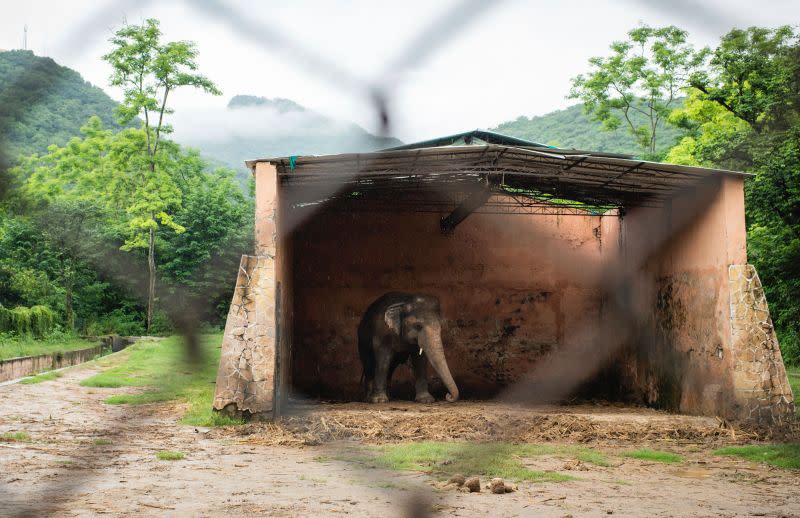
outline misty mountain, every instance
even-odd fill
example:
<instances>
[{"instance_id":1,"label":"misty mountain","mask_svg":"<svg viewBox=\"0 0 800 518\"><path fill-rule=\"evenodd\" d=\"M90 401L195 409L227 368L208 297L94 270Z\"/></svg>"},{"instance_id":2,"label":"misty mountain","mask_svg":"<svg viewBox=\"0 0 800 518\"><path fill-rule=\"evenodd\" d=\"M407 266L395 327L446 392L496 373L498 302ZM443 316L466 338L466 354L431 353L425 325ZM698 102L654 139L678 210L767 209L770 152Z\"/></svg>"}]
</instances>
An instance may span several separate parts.
<instances>
[{"instance_id":1,"label":"misty mountain","mask_svg":"<svg viewBox=\"0 0 800 518\"><path fill-rule=\"evenodd\" d=\"M628 132L627 127L623 125L613 131L608 132L601 129L600 123L590 120L580 103L562 110L554 111L544 115L531 117L521 116L514 120L501 123L491 130L507 135L552 145L557 147L635 155L642 155L642 150ZM657 128L657 152L664 152L674 145L684 134L684 130L660 122ZM634 123L639 124L644 121L644 116L638 113L632 113Z\"/></svg>"},{"instance_id":2,"label":"misty mountain","mask_svg":"<svg viewBox=\"0 0 800 518\"><path fill-rule=\"evenodd\" d=\"M400 145L399 139L376 137L354 123L333 120L305 108L290 99L237 95L230 100L227 107L219 109L179 110L168 121L176 128L173 138L179 142L199 149L206 158L245 173L244 160L261 157L365 151ZM0 127L2 134L0 157L5 159L4 163L13 164L21 156L44 152L50 144L64 145L70 138L80 135L80 129L92 115L98 115L107 128L119 129L114 112L118 104L101 89L84 80L78 72L58 64L50 58L37 56L30 50L0 51Z\"/></svg>"},{"instance_id":3,"label":"misty mountain","mask_svg":"<svg viewBox=\"0 0 800 518\"><path fill-rule=\"evenodd\" d=\"M236 94L223 108L179 110L169 118L175 129L173 138L181 143L198 148L205 157L240 171L242 179L249 177L243 163L247 159L282 156L370 151L402 144L398 139L375 136L354 123L328 118L289 99ZM20 156L43 151L52 143L63 145L72 137L79 135L79 129L93 115L99 116L106 127L119 129L114 114L117 103L100 88L84 80L77 71L59 65L50 58L35 56L31 51L13 50L0 53L0 127L2 134L0 153L12 163ZM580 104L569 108L534 117L523 116L500 124L493 131L562 147L639 155L641 151L624 127L607 133L585 115ZM681 130L666 125L660 128L659 151L667 149L682 135Z\"/></svg>"},{"instance_id":4,"label":"misty mountain","mask_svg":"<svg viewBox=\"0 0 800 518\"><path fill-rule=\"evenodd\" d=\"M371 151L403 144L398 139L375 136L354 123L332 119L304 107L291 100L282 98L270 98L247 95L235 95L224 108L192 111L174 114L172 122L176 129L174 137L178 142L198 148L207 156L217 160L232 168L245 171L244 160L248 159L300 155L312 155Z\"/></svg>"}]
</instances>

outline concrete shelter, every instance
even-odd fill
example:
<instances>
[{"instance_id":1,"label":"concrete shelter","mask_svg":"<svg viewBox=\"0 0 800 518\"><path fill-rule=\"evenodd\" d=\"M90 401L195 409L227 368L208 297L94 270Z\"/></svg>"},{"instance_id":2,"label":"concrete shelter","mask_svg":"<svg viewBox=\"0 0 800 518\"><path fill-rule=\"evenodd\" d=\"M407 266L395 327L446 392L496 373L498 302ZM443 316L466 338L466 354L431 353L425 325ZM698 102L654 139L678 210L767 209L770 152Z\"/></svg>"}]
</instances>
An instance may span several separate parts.
<instances>
[{"instance_id":1,"label":"concrete shelter","mask_svg":"<svg viewBox=\"0 0 800 518\"><path fill-rule=\"evenodd\" d=\"M483 399L505 394L524 383L537 383L543 395L561 383L559 397L600 397L648 405L678 412L773 423L793 414L793 398L759 278L747 261L744 210L744 173L650 162L622 155L560 149L484 131L475 131L371 153L271 158L247 161L256 179L256 253L242 258L224 337L213 408L233 414L266 418L280 414L289 395L338 400L360 399L360 368L355 335L359 320L370 302L387 291L428 292L442 300L444 346L450 368L464 397ZM411 392L411 373L398 369L390 396L403 398Z\"/></svg>"}]
</instances>

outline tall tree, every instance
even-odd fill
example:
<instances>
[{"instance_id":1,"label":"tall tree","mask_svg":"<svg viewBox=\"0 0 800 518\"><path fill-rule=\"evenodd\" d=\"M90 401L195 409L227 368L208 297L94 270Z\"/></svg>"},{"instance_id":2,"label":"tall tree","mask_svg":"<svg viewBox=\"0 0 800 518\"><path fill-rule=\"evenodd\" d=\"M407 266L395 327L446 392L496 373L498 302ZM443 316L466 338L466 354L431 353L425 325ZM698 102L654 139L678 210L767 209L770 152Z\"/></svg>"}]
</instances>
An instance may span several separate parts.
<instances>
[{"instance_id":1,"label":"tall tree","mask_svg":"<svg viewBox=\"0 0 800 518\"><path fill-rule=\"evenodd\" d=\"M687 41L687 32L674 26L655 28L643 25L628 32L628 40L611 43L612 56L608 57L592 57L589 61L592 70L588 73L579 75L572 79L572 87L568 97L582 100L586 111L607 130L613 130L624 124L648 156L655 156L659 126L665 123L690 75L705 60L706 50L696 52ZM634 113L638 113L645 123L637 123Z\"/></svg>"},{"instance_id":2,"label":"tall tree","mask_svg":"<svg viewBox=\"0 0 800 518\"><path fill-rule=\"evenodd\" d=\"M108 263L114 255L106 246L111 243L127 251L147 249L154 214L159 225L175 231L167 234L183 234L186 229L179 221L188 221L191 234L178 241L192 250L217 247L217 243L202 241L219 239L224 243L241 224L242 212L246 210L241 192L231 178L232 172L221 170L212 174L206 173L207 165L195 151L184 151L174 142L164 139L156 156L156 168L150 171L145 153L146 137L144 129L127 128L115 134L105 130L99 118L93 117L82 130L83 138L74 138L62 148L53 144L45 155L29 157L13 170L20 184L18 191L19 203L27 203L26 211L35 214L44 234L53 245L62 267L48 269L49 278L62 280L66 298L65 309L66 320L70 321L72 313L71 297L74 268L70 260L84 262L88 259L106 273L119 270ZM207 190L215 196L206 199L207 203L220 204L205 211L231 221L218 224L215 235L186 217L185 199L195 212L202 212L196 191ZM173 261L172 242L163 239L163 233L158 236L159 249L167 261ZM179 281L185 286L191 273L186 271ZM102 228L101 236L96 236L95 227Z\"/></svg>"},{"instance_id":3,"label":"tall tree","mask_svg":"<svg viewBox=\"0 0 800 518\"><path fill-rule=\"evenodd\" d=\"M216 95L222 94L209 78L197 73L197 51L194 42L182 41L161 43L162 34L157 19L147 19L140 25L128 25L118 30L111 39L114 49L103 57L113 68L110 84L124 88L124 99L118 111L120 124L126 124L137 117L142 117L145 140L143 151L145 160L139 160L131 155L129 165L131 173L139 177L133 180L141 187L137 194L142 196L132 209L135 214L135 226L147 235L143 240L138 232L126 244L129 248L146 247L149 273L147 311L147 330L151 325L154 311L156 274L155 243L157 229L162 225L178 231L180 227L173 220L167 209L174 204L175 191L171 189L164 190L159 181L164 176L159 174L159 155L163 146L163 136L172 130L164 116L174 112L168 105L169 94L181 87L192 87Z\"/></svg>"},{"instance_id":4,"label":"tall tree","mask_svg":"<svg viewBox=\"0 0 800 518\"><path fill-rule=\"evenodd\" d=\"M782 131L797 123L797 117L800 112L800 47L797 34L791 26L773 28L751 27L747 29L734 29L724 36L711 57L709 70L693 74L690 84L704 94L700 98L717 104L751 126L756 133L761 133L765 130Z\"/></svg>"}]
</instances>

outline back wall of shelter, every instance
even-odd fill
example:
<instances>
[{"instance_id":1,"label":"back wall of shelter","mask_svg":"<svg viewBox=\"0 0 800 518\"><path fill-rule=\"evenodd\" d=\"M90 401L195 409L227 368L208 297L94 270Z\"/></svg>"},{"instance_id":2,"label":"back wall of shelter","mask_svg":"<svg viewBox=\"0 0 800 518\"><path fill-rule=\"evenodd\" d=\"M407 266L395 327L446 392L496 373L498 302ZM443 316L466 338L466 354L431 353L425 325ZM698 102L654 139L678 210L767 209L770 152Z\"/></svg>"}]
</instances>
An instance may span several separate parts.
<instances>
[{"instance_id":1,"label":"back wall of shelter","mask_svg":"<svg viewBox=\"0 0 800 518\"><path fill-rule=\"evenodd\" d=\"M619 249L618 217L472 214L447 236L440 233L439 214L402 212L386 204L380 211L346 213L333 208L315 214L297 227L292 237L294 252L294 325L292 385L299 394L335 399L358 399L362 395L356 333L357 326L369 303L388 291L426 292L440 297L443 316L443 338L447 360L464 397L489 397L522 377L545 353L574 343L591 353L593 334L602 316L602 293L587 276L574 275L575 268L590 268ZM401 366L396 371L390 397L413 397L410 369ZM554 251L550 246L557 241L559 248Z\"/></svg>"}]
</instances>

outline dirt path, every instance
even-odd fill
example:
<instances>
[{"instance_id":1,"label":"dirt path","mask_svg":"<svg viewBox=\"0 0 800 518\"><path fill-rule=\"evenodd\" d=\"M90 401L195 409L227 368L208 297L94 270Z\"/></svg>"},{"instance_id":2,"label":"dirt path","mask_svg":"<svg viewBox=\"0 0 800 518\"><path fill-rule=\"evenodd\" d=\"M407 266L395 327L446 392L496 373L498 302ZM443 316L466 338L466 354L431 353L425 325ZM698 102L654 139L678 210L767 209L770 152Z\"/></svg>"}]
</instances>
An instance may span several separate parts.
<instances>
[{"instance_id":1,"label":"dirt path","mask_svg":"<svg viewBox=\"0 0 800 518\"><path fill-rule=\"evenodd\" d=\"M422 502L420 508L445 516L747 516L800 516L800 473L707 454L710 448L671 444L669 449L681 452L687 460L679 465L666 465L618 456L623 446L607 443L597 447L614 460L611 468L571 463L560 457L540 456L525 462L536 470L551 470L576 476L580 481L521 484L518 492L504 495L470 494L435 489L428 475L367 469L351 462L324 460L335 457L341 445L335 442L316 446L271 446L253 439L268 428L242 428L210 431L176 424L180 409L172 405L112 406L101 403L108 395L133 390L80 387L79 380L98 372L92 365L65 370L62 378L40 384L0 386L0 433L26 432L31 436L31 443L0 443L0 516L55 514L71 516L114 515L219 516L232 513L271 516L408 516L412 502ZM642 425L656 418L671 420L663 414L648 416L646 412L612 409L586 412L593 420ZM367 416L382 415L386 422L400 422L415 406L396 404L367 410ZM701 418L675 417L673 425L705 427L714 424ZM154 454L164 450L182 451L187 458L177 461L159 461ZM464 404L464 412L488 412L491 408ZM360 406L345 407L345 412L357 412ZM643 446L629 441L624 449ZM515 410L530 417L532 411Z\"/></svg>"}]
</instances>

